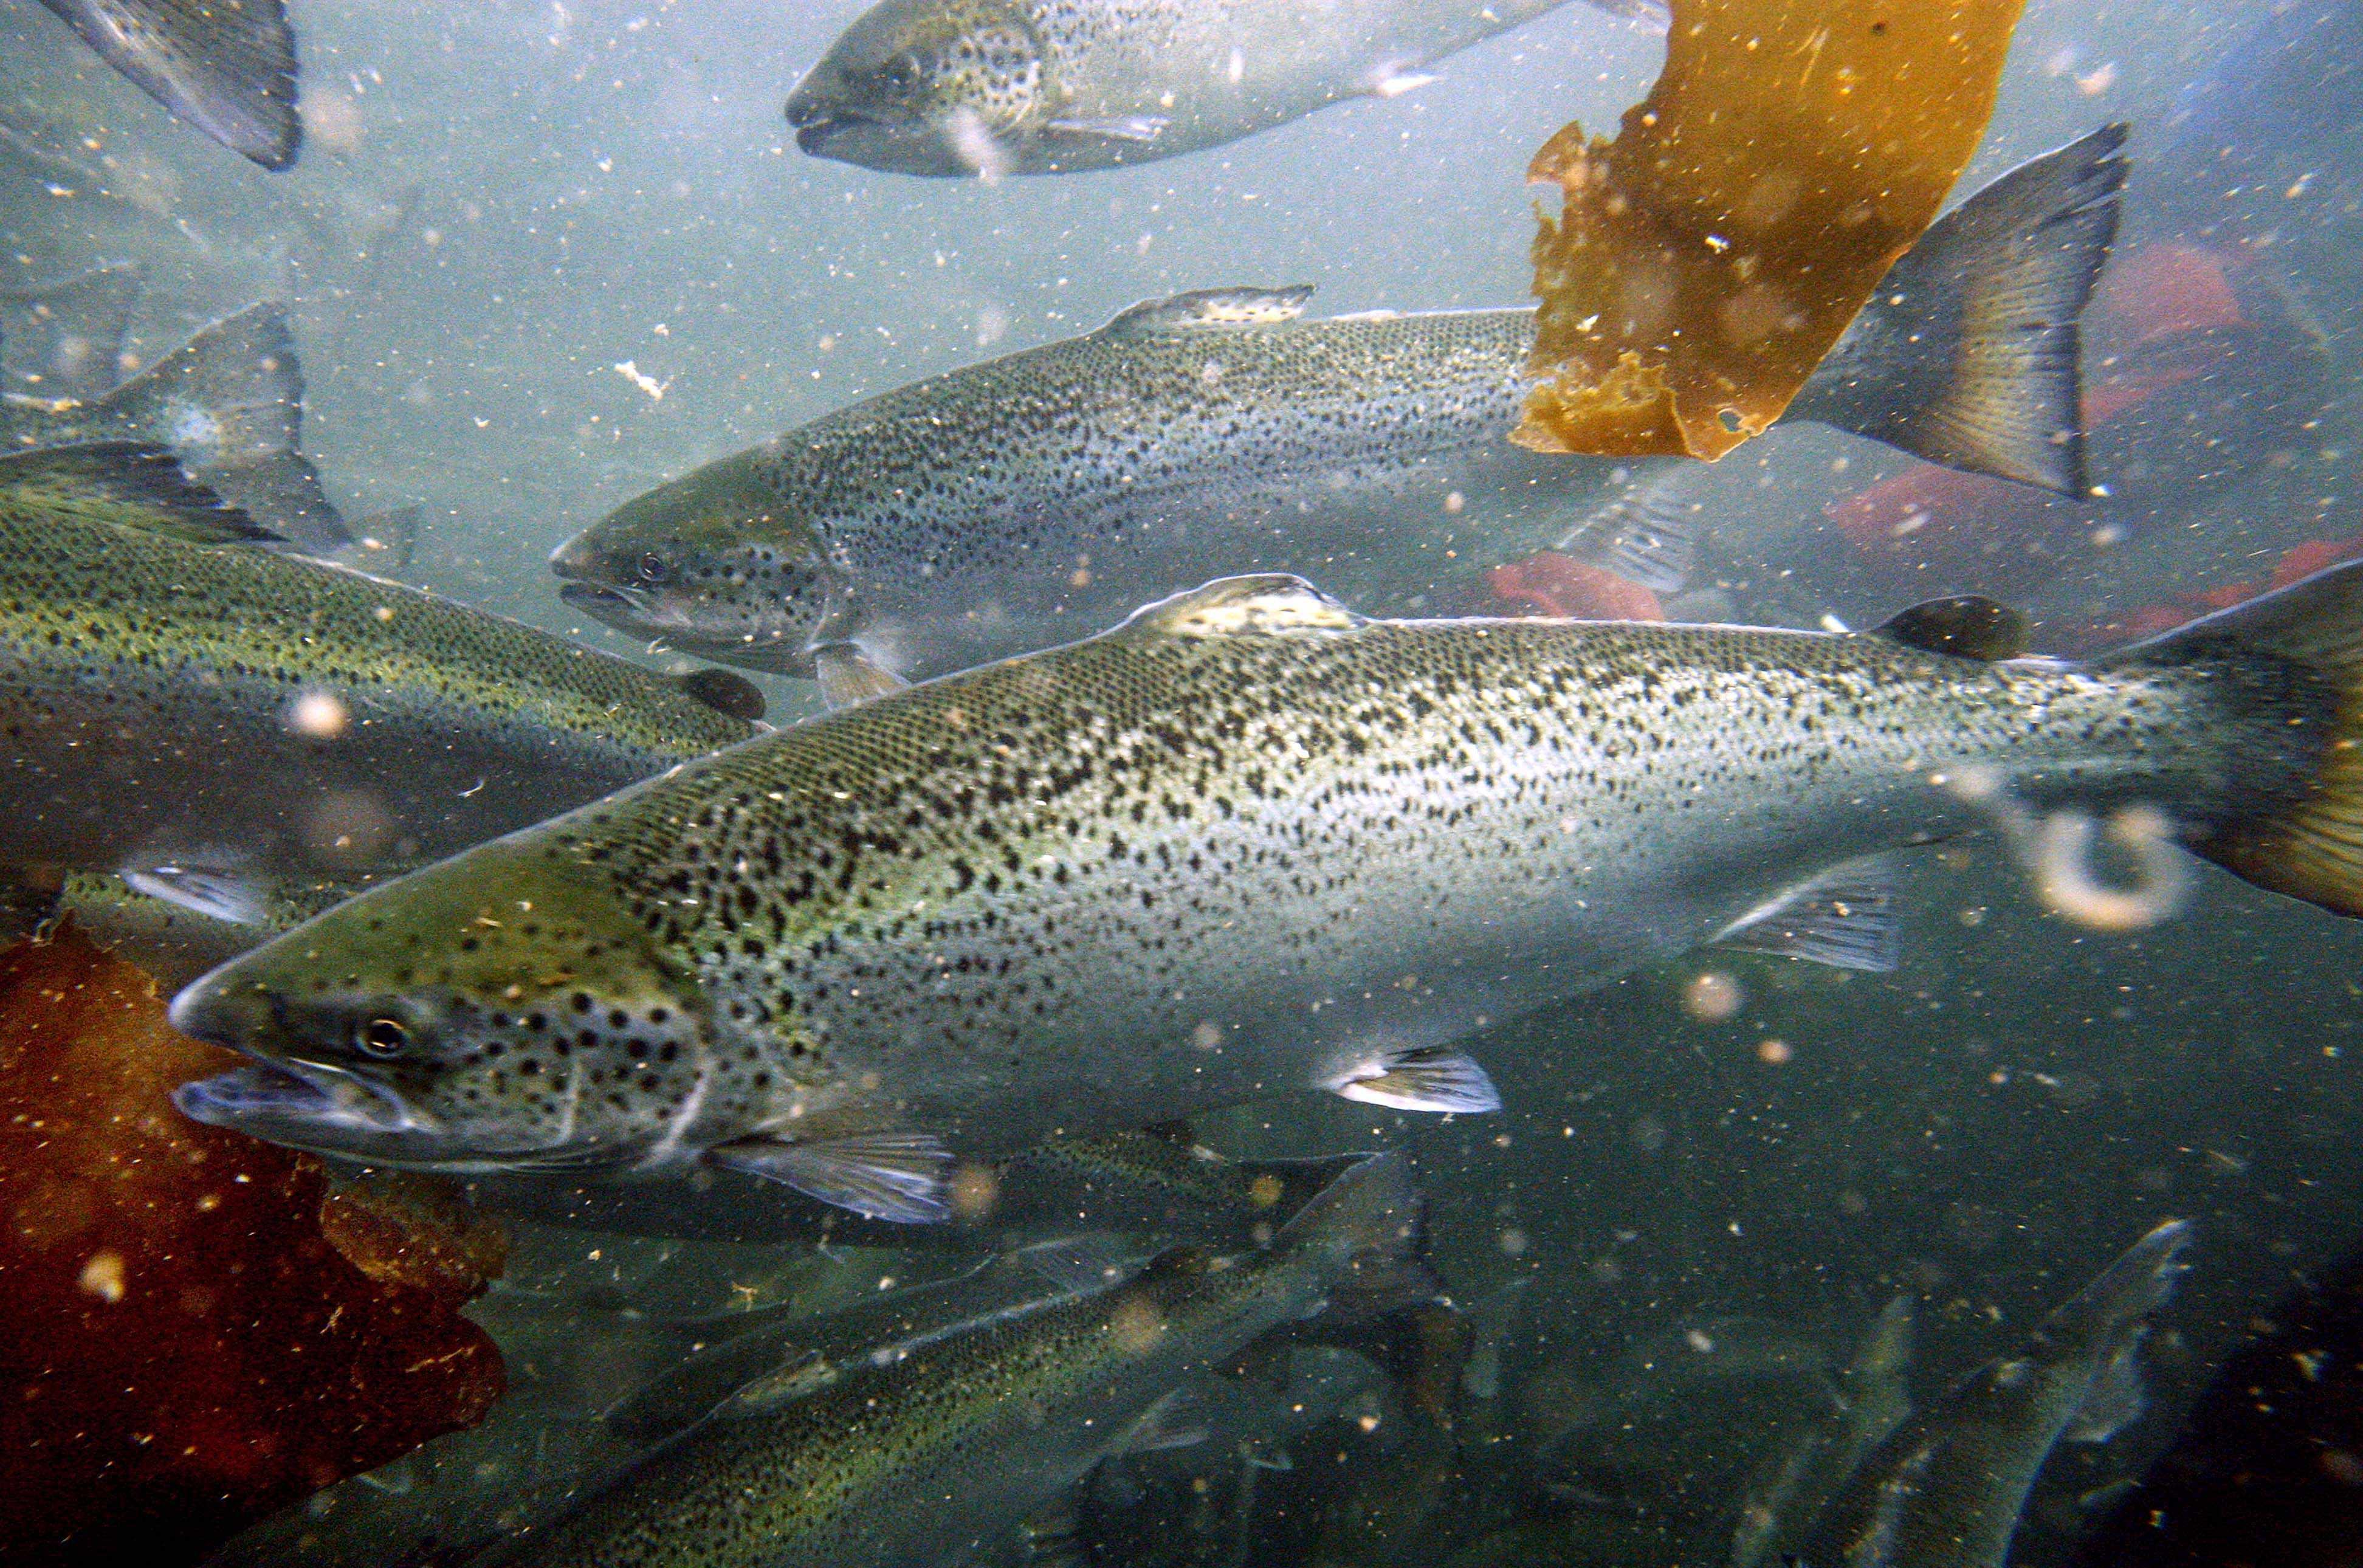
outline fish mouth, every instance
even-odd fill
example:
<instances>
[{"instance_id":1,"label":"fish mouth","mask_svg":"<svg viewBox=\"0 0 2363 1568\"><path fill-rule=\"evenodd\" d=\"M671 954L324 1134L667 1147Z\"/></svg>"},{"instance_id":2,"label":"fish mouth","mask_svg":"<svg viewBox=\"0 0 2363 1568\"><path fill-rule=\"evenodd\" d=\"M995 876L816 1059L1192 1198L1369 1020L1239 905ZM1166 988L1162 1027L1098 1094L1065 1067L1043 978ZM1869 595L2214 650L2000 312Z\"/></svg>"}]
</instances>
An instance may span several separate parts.
<instances>
[{"instance_id":1,"label":"fish mouth","mask_svg":"<svg viewBox=\"0 0 2363 1568\"><path fill-rule=\"evenodd\" d=\"M795 139L800 150L809 155L820 155L829 140L847 133L861 129L881 130L884 128L880 121L849 110L823 108L815 106L800 106L791 103L786 116L795 129Z\"/></svg>"},{"instance_id":2,"label":"fish mouth","mask_svg":"<svg viewBox=\"0 0 2363 1568\"><path fill-rule=\"evenodd\" d=\"M567 582L560 584L560 596L563 603L605 620L629 618L637 619L646 615L646 596L637 590L586 582Z\"/></svg>"},{"instance_id":3,"label":"fish mouth","mask_svg":"<svg viewBox=\"0 0 2363 1568\"><path fill-rule=\"evenodd\" d=\"M791 112L797 145L801 152L883 172L936 176L973 173L948 152L940 138L925 126L890 120L849 109L815 106Z\"/></svg>"},{"instance_id":4,"label":"fish mouth","mask_svg":"<svg viewBox=\"0 0 2363 1568\"><path fill-rule=\"evenodd\" d=\"M643 1151L633 1144L477 1142L418 1111L394 1091L330 1064L300 1061L259 1061L230 1072L182 1084L173 1093L174 1105L191 1119L287 1147L387 1167L449 1173L559 1173L591 1179L630 1166Z\"/></svg>"},{"instance_id":5,"label":"fish mouth","mask_svg":"<svg viewBox=\"0 0 2363 1568\"><path fill-rule=\"evenodd\" d=\"M320 1151L393 1160L410 1146L436 1140L439 1130L394 1091L327 1063L259 1061L225 1073L183 1084L172 1094L175 1106L194 1121L242 1132L272 1142Z\"/></svg>"}]
</instances>

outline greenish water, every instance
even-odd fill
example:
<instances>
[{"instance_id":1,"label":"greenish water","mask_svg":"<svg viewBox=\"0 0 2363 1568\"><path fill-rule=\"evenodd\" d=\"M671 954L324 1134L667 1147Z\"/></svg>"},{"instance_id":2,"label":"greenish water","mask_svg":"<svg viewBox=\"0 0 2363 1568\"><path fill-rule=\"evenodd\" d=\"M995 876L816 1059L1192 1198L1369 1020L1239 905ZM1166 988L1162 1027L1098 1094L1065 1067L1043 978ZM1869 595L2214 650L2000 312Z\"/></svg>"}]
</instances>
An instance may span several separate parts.
<instances>
[{"instance_id":1,"label":"greenish water","mask_svg":"<svg viewBox=\"0 0 2363 1568\"><path fill-rule=\"evenodd\" d=\"M2063 1564L2174 1437L2181 1412L2291 1285L2330 1266L2363 1236L2363 931L2204 867L2172 918L2127 935L2092 931L2044 908L1996 838L1912 853L1895 972L1862 974L1710 950L1483 1032L1470 1046L1502 1091L1500 1114L1437 1119L1297 1093L1193 1118L1196 1138L1237 1159L1401 1149L1429 1201L1432 1261L1492 1372L1451 1371L1448 1430L1368 1350L1299 1350L1214 1387L1205 1443L1110 1460L1080 1488L1060 1549L1105 1563L1723 1563L1749 1476L1846 1393L1839 1371L1891 1296L1915 1301L1914 1405L2000 1356L2156 1223L2191 1220L2185 1272L2142 1350L2149 1408L2103 1443L2060 1445L2029 1496L2009 1561ZM418 507L416 550L393 575L633 659L670 659L560 603L549 550L658 482L866 396L997 353L1087 331L1140 298L1222 284L1316 284L1315 313L1514 305L1526 298L1527 156L1570 117L1603 130L1647 89L1662 48L1647 32L1573 5L1459 54L1403 97L1359 100L1223 147L1113 172L980 183L882 174L801 154L780 104L859 7L726 0L394 6L298 0L311 145L286 174L250 168L174 124L29 3L0 0L0 120L52 161L0 150L0 287L129 260L143 272L128 343L150 362L206 322L265 297L288 304L306 386L303 446L347 516ZM1914 599L1987 589L2029 606L2046 648L2113 641L2102 624L2273 576L2301 548L2363 538L2352 401L2362 183L2355 85L2335 72L2238 64L2274 7L2033 1L1991 128L1961 193L2111 118L2136 126L2119 255L2202 253L2238 283L2238 319L2201 320L2164 284L2118 302L2109 341L2146 395L2093 450L2126 504L1945 514L1919 545L1865 549L1841 506L1916 466L1900 454L1822 429L1783 431L1683 482L1706 548L1683 613L1800 627L1870 624ZM256 1527L221 1559L260 1564L460 1562L571 1503L640 1457L600 1416L757 1307L799 1318L961 1272L993 1247L763 1244L589 1233L517 1218L511 1270L471 1311L501 1343L514 1387L491 1419ZM779 722L817 708L808 682L760 676Z\"/></svg>"}]
</instances>

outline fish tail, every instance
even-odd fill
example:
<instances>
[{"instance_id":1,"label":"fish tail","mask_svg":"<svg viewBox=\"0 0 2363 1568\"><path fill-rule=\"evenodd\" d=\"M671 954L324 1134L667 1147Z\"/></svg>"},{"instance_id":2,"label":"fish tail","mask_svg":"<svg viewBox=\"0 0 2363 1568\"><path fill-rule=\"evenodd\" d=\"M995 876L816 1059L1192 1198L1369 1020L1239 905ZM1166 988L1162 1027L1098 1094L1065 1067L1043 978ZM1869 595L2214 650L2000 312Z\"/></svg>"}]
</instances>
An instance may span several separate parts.
<instances>
[{"instance_id":1,"label":"fish tail","mask_svg":"<svg viewBox=\"0 0 2363 1568\"><path fill-rule=\"evenodd\" d=\"M2363 917L2363 562L2327 569L2289 586L2103 657L2099 668L2213 667L2249 677L2225 685L2254 686L2261 680L2312 709L2308 717L2291 719L2285 704L2272 708L2269 733L2245 738L2277 757L2295 756L2303 770L2293 787L2278 790L2192 837L2191 848L2251 883L2350 917ZM2227 744L2239 745L2244 737L2226 735Z\"/></svg>"},{"instance_id":2,"label":"fish tail","mask_svg":"<svg viewBox=\"0 0 2363 1568\"><path fill-rule=\"evenodd\" d=\"M1816 419L1949 467L2008 479L2072 496L2087 492L2080 406L2080 318L2114 236L2126 162L2120 153L2128 128L2112 124L2004 174L1939 221L1897 262L1791 407L1791 417Z\"/></svg>"},{"instance_id":3,"label":"fish tail","mask_svg":"<svg viewBox=\"0 0 2363 1568\"><path fill-rule=\"evenodd\" d=\"M6 341L9 389L45 400L94 399L103 395L116 381L129 315L141 285L141 271L132 263L109 263L20 290L0 291L0 339Z\"/></svg>"},{"instance_id":4,"label":"fish tail","mask_svg":"<svg viewBox=\"0 0 2363 1568\"><path fill-rule=\"evenodd\" d=\"M1439 1296L1440 1283L1425 1262L1425 1205L1400 1154L1387 1152L1370 1156L1342 1173L1281 1229L1273 1245L1284 1251L1301 1252L1313 1261L1326 1281L1329 1313L1347 1321L1372 1317Z\"/></svg>"},{"instance_id":5,"label":"fish tail","mask_svg":"<svg viewBox=\"0 0 2363 1568\"><path fill-rule=\"evenodd\" d=\"M101 400L90 412L110 430L172 450L183 465L227 500L288 539L310 549L332 549L351 543L351 537L300 448L305 385L301 361L282 306L265 301L206 327L180 348Z\"/></svg>"},{"instance_id":6,"label":"fish tail","mask_svg":"<svg viewBox=\"0 0 2363 1568\"><path fill-rule=\"evenodd\" d=\"M44 0L92 49L130 81L216 141L268 169L283 169L294 161L300 145L295 45L282 0Z\"/></svg>"}]
</instances>

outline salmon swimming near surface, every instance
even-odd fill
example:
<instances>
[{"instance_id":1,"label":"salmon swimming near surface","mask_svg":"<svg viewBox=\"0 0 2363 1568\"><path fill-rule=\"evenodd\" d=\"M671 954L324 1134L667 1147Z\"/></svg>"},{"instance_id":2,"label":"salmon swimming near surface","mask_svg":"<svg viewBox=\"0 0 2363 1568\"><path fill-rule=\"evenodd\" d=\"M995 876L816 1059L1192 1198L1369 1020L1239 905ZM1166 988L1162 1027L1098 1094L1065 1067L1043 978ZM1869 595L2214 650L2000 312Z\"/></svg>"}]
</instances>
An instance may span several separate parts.
<instances>
[{"instance_id":1,"label":"salmon swimming near surface","mask_svg":"<svg viewBox=\"0 0 2363 1568\"><path fill-rule=\"evenodd\" d=\"M1064 173L1144 162L1216 146L1359 95L1396 96L1435 79L1427 68L1444 56L1559 7L1566 0L1336 0L1312 6L1296 0L884 0L858 17L794 88L784 109L802 151L883 172L944 176ZM1664 21L1665 7L1649 0L1594 0L1601 9Z\"/></svg>"},{"instance_id":2,"label":"salmon swimming near surface","mask_svg":"<svg viewBox=\"0 0 2363 1568\"><path fill-rule=\"evenodd\" d=\"M947 373L832 414L631 500L552 556L569 605L682 651L756 668L817 675L835 702L1111 626L1140 603L1226 572L1283 570L1310 576L1367 613L1420 613L1425 595L1554 546L1656 588L1675 585L1691 562L1681 518L1618 497L1629 476L1674 473L1690 460L1612 461L1530 452L1514 445L1536 316L1525 308L1300 320L1307 290L1208 290L1133 307L1098 331ZM2124 131L2110 127L2005 175L1937 224L1897 266L1789 410L1944 462L2073 495L2082 492L2076 324L2113 231Z\"/></svg>"},{"instance_id":3,"label":"salmon swimming near surface","mask_svg":"<svg viewBox=\"0 0 2363 1568\"><path fill-rule=\"evenodd\" d=\"M412 588L277 550L268 531L188 480L170 454L105 442L0 457L0 864L108 873L193 854L216 869L352 872L448 853L750 735L761 698L742 677L709 669L678 680Z\"/></svg>"},{"instance_id":4,"label":"salmon swimming near surface","mask_svg":"<svg viewBox=\"0 0 2363 1568\"><path fill-rule=\"evenodd\" d=\"M2024 658L2025 623L1983 600L1923 606L1867 634L1534 620L1388 621L1365 618L1292 577L1229 578L1148 607L1100 637L937 680L759 739L367 893L212 973L175 999L176 1027L249 1054L255 1064L180 1091L190 1115L285 1142L399 1166L628 1176L722 1162L875 1217L940 1218L952 1151L980 1157L1307 1087L1398 1109L1476 1113L1499 1102L1466 1037L1657 961L1719 940L1868 970L1893 964L1892 900L1867 860L1989 821L1960 786L1973 773L2035 808L2107 811L2138 803L2172 818L2184 843L2255 882L2347 914L2363 912L2363 567L2346 567L2087 664Z\"/></svg>"}]
</instances>

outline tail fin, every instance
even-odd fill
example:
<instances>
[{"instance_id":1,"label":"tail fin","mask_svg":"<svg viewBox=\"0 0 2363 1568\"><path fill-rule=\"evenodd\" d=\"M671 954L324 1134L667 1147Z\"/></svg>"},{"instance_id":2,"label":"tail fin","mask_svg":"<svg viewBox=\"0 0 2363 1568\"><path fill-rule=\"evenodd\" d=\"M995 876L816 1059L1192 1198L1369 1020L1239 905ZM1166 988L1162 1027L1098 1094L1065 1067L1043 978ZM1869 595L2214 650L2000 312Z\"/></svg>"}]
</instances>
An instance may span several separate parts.
<instances>
[{"instance_id":1,"label":"tail fin","mask_svg":"<svg viewBox=\"0 0 2363 1568\"><path fill-rule=\"evenodd\" d=\"M2279 751L2302 758L2308 771L2296 791L2282 791L2192 842L2192 849L2248 881L2346 916L2363 917L2363 562L2334 567L2280 590L2105 656L2099 666L2272 661L2294 668L2316 694L2319 713L2312 721L2283 723L2274 740Z\"/></svg>"},{"instance_id":2,"label":"tail fin","mask_svg":"<svg viewBox=\"0 0 2363 1568\"><path fill-rule=\"evenodd\" d=\"M110 393L91 410L121 434L171 449L188 469L230 502L293 542L317 550L350 545L352 537L322 488L316 473L300 452L305 386L301 364L283 306L266 301L207 327L145 373Z\"/></svg>"},{"instance_id":3,"label":"tail fin","mask_svg":"<svg viewBox=\"0 0 2363 1568\"><path fill-rule=\"evenodd\" d=\"M1285 1251L1304 1250L1316 1256L1330 1280L1329 1310L1351 1321L1438 1297L1442 1286L1425 1262L1424 1200L1412 1184L1403 1156L1387 1151L1367 1157L1350 1167L1295 1214L1275 1236L1274 1247Z\"/></svg>"},{"instance_id":4,"label":"tail fin","mask_svg":"<svg viewBox=\"0 0 2363 1568\"><path fill-rule=\"evenodd\" d=\"M294 161L301 139L296 112L297 66L294 39L281 0L42 0L105 61L144 91L213 139L268 169L283 169Z\"/></svg>"},{"instance_id":5,"label":"tail fin","mask_svg":"<svg viewBox=\"0 0 2363 1568\"><path fill-rule=\"evenodd\" d=\"M116 382L128 317L141 286L141 271L133 263L113 263L24 289L0 292L0 345L6 345L6 389L40 399L90 401L101 397Z\"/></svg>"},{"instance_id":6,"label":"tail fin","mask_svg":"<svg viewBox=\"0 0 2363 1568\"><path fill-rule=\"evenodd\" d=\"M2004 174L1933 226L1894 266L1788 411L1894 446L1931 462L2078 496L2087 490L2081 426L2079 321L2114 236L2126 163L2119 154L2128 128L2113 124Z\"/></svg>"}]
</instances>

